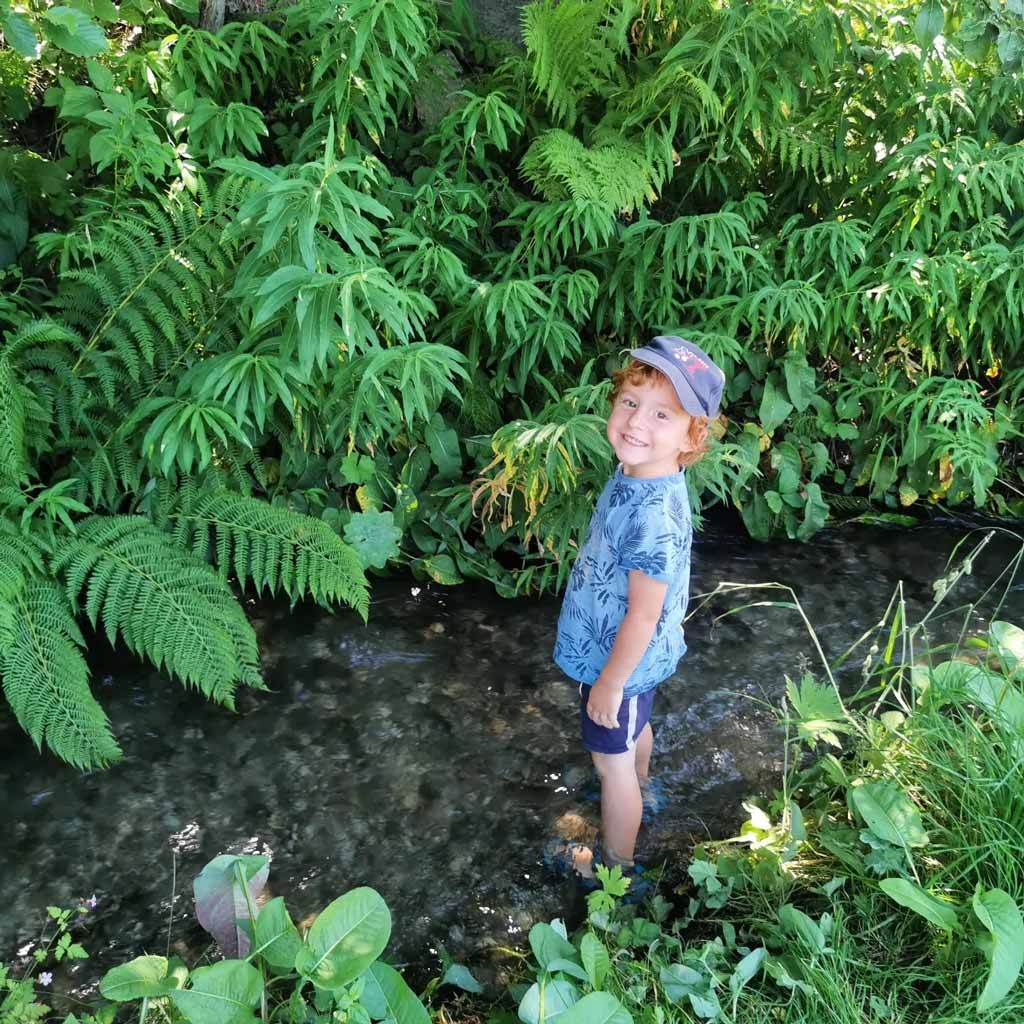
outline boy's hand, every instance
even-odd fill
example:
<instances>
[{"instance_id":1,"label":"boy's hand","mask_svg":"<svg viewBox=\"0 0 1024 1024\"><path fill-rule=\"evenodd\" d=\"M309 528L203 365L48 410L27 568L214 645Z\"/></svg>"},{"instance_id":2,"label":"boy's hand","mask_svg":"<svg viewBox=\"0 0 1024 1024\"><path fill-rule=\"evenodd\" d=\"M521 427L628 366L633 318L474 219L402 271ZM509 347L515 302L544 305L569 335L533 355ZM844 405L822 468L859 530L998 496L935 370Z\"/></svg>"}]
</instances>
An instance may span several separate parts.
<instances>
[{"instance_id":1,"label":"boy's hand","mask_svg":"<svg viewBox=\"0 0 1024 1024\"><path fill-rule=\"evenodd\" d=\"M587 714L595 724L607 728L615 728L618 724L618 715L623 697L623 689L598 680L591 688L587 705Z\"/></svg>"}]
</instances>

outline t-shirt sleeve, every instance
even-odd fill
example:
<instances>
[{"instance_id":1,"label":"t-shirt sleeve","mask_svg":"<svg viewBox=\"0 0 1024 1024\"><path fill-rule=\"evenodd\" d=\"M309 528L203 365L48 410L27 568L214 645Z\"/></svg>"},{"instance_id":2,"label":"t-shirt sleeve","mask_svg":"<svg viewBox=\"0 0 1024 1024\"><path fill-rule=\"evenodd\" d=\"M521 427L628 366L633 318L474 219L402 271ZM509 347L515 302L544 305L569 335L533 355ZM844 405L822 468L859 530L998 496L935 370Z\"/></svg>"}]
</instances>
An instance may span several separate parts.
<instances>
[{"instance_id":1,"label":"t-shirt sleeve","mask_svg":"<svg viewBox=\"0 0 1024 1024\"><path fill-rule=\"evenodd\" d=\"M671 583L688 567L692 540L691 516L684 491L659 494L652 500L638 503L629 509L621 520L617 548L619 566L628 571L637 570L656 580Z\"/></svg>"}]
</instances>

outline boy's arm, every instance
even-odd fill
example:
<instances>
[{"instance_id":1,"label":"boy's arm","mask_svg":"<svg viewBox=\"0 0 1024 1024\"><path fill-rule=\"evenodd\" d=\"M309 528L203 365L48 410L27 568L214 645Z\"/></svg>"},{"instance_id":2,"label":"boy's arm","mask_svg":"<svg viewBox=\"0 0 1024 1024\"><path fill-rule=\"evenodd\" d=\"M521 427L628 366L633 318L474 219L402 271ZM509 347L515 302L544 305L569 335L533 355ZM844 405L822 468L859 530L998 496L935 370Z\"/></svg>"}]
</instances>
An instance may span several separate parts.
<instances>
[{"instance_id":1,"label":"boy's arm","mask_svg":"<svg viewBox=\"0 0 1024 1024\"><path fill-rule=\"evenodd\" d=\"M647 651L663 609L668 583L656 580L637 570L631 570L628 579L628 607L605 665L591 689L587 707L588 716L597 724L607 728L615 727L626 683Z\"/></svg>"}]
</instances>

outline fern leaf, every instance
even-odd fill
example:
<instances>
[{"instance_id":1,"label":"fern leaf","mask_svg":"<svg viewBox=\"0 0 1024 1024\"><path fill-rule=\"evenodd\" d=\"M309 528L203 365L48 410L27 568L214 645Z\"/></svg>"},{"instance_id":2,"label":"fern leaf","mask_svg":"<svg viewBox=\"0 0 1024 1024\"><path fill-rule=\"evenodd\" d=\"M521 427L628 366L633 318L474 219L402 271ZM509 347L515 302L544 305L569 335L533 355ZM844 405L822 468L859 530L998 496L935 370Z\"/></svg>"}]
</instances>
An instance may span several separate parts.
<instances>
[{"instance_id":1,"label":"fern leaf","mask_svg":"<svg viewBox=\"0 0 1024 1024\"><path fill-rule=\"evenodd\" d=\"M251 581L257 590L283 591L294 600L307 594L326 607L340 601L354 608L365 621L369 608L368 586L357 553L320 520L253 498L222 490L197 496L191 487L182 493L182 499L173 515L178 519L177 537L204 558L211 543L223 576L233 571L242 584Z\"/></svg>"},{"instance_id":2,"label":"fern leaf","mask_svg":"<svg viewBox=\"0 0 1024 1024\"><path fill-rule=\"evenodd\" d=\"M579 101L593 86L595 61L603 55L603 48L595 44L595 36L603 18L604 4L588 2L584 0L542 0L526 6L523 11L524 41L533 61L533 81L554 117L570 125L577 119Z\"/></svg>"},{"instance_id":3,"label":"fern leaf","mask_svg":"<svg viewBox=\"0 0 1024 1024\"><path fill-rule=\"evenodd\" d=\"M144 518L127 516L95 517L86 518L54 562L54 571L64 573L68 597L75 602L84 589L84 608L93 625L101 623L112 643L119 637L135 652L212 698L232 708L237 684L261 686L255 635L225 581L206 564L174 543L172 539Z\"/></svg>"},{"instance_id":4,"label":"fern leaf","mask_svg":"<svg viewBox=\"0 0 1024 1024\"><path fill-rule=\"evenodd\" d=\"M656 187L661 185L661 177L648 159L643 146L637 145L622 137L610 136L601 143L589 148L567 132L557 129L545 132L536 138L524 156L520 166L521 173L549 200L573 199L597 202L624 212L638 211L657 199Z\"/></svg>"},{"instance_id":5,"label":"fern leaf","mask_svg":"<svg viewBox=\"0 0 1024 1024\"><path fill-rule=\"evenodd\" d=\"M25 396L7 351L0 358L0 483L13 484L25 480L27 476L27 463L25 445Z\"/></svg>"},{"instance_id":6,"label":"fern leaf","mask_svg":"<svg viewBox=\"0 0 1024 1024\"><path fill-rule=\"evenodd\" d=\"M44 743L62 759L82 769L102 766L120 758L121 752L111 732L109 720L89 690L87 665L81 652L84 642L61 588L51 581L32 579L11 600L12 613L0 635L0 668L5 696L18 721L40 749Z\"/></svg>"}]
</instances>

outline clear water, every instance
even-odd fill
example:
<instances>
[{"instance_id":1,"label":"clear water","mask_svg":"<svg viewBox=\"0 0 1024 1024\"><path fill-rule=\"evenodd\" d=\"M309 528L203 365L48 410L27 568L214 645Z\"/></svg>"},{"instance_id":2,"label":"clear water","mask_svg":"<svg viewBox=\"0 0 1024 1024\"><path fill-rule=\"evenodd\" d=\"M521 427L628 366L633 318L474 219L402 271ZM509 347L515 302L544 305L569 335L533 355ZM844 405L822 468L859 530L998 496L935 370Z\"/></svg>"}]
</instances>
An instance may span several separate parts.
<instances>
[{"instance_id":1,"label":"clear water","mask_svg":"<svg viewBox=\"0 0 1024 1024\"><path fill-rule=\"evenodd\" d=\"M0 960L14 957L39 935L47 905L96 895L84 941L95 957L54 981L57 988L85 988L104 968L143 952L180 952L192 960L208 946L192 915L191 879L208 859L222 852L265 852L273 856L270 885L300 921L352 886L370 883L385 896L394 918L392 955L427 976L441 948L487 973L502 960L493 950L522 942L533 922L567 913L567 888L544 872L541 854L549 836L590 836L598 822L587 759L577 743L576 693L550 662L557 600L502 601L480 585L448 589L394 580L377 583L368 627L351 614L252 602L270 693L242 693L236 715L208 704L118 652L96 653L94 683L124 748L125 760L109 771L83 775L35 752L7 715L0 724ZM781 769L781 739L766 704L779 701L785 675L801 672L813 649L795 612L759 606L719 618L746 598L715 596L687 625L690 652L655 704L655 767L673 801L641 834L642 852L653 858L687 847L695 835L723 834L743 821L742 799L769 791ZM794 588L831 658L880 618L900 579L911 611L922 611L962 531L940 527L900 533L849 527L808 545L760 544L713 531L697 541L692 591L706 594L721 582L784 582ZM977 599L1019 548L1019 541L997 535L957 593L957 604ZM1024 623L1024 591L1018 584L1007 594L1002 616ZM975 619L993 607L990 594Z\"/></svg>"}]
</instances>

